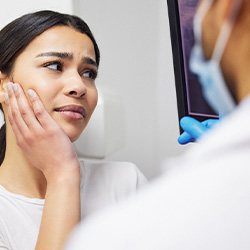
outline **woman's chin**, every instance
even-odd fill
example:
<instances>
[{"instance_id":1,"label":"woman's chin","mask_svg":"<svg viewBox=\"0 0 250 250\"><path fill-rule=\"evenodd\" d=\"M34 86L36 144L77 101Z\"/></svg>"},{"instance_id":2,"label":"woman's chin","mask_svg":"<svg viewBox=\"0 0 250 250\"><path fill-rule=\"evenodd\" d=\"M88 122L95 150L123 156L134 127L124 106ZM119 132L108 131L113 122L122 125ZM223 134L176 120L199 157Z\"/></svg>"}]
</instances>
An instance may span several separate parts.
<instances>
[{"instance_id":1,"label":"woman's chin","mask_svg":"<svg viewBox=\"0 0 250 250\"><path fill-rule=\"evenodd\" d=\"M81 133L77 132L79 133L74 133L73 131L67 132L65 130L65 132L68 136L71 142L73 143L74 142L80 137Z\"/></svg>"},{"instance_id":2,"label":"woman's chin","mask_svg":"<svg viewBox=\"0 0 250 250\"><path fill-rule=\"evenodd\" d=\"M72 143L77 140L80 136L84 128L77 128L73 126L61 126L61 127Z\"/></svg>"},{"instance_id":3,"label":"woman's chin","mask_svg":"<svg viewBox=\"0 0 250 250\"><path fill-rule=\"evenodd\" d=\"M60 119L57 118L59 117L56 117L54 118L57 123L69 138L71 142L73 142L77 140L80 136L86 126L85 122L71 123L67 121Z\"/></svg>"},{"instance_id":4,"label":"woman's chin","mask_svg":"<svg viewBox=\"0 0 250 250\"><path fill-rule=\"evenodd\" d=\"M69 137L69 138L72 143L75 142L78 138L79 140L80 135L78 135L74 137Z\"/></svg>"}]
</instances>

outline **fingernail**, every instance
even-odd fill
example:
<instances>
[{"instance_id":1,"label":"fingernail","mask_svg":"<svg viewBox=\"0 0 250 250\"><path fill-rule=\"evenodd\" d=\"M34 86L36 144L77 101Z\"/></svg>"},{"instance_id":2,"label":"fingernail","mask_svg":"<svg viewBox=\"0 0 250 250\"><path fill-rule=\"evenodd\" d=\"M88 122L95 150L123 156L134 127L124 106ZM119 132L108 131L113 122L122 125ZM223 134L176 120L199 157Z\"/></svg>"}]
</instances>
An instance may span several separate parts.
<instances>
[{"instance_id":1,"label":"fingernail","mask_svg":"<svg viewBox=\"0 0 250 250\"><path fill-rule=\"evenodd\" d=\"M7 90L10 91L12 90L12 85L14 84L10 83L7 83Z\"/></svg>"},{"instance_id":2,"label":"fingernail","mask_svg":"<svg viewBox=\"0 0 250 250\"><path fill-rule=\"evenodd\" d=\"M33 98L34 96L35 98L36 94L34 90L30 89L28 89L27 92L29 96Z\"/></svg>"}]
</instances>

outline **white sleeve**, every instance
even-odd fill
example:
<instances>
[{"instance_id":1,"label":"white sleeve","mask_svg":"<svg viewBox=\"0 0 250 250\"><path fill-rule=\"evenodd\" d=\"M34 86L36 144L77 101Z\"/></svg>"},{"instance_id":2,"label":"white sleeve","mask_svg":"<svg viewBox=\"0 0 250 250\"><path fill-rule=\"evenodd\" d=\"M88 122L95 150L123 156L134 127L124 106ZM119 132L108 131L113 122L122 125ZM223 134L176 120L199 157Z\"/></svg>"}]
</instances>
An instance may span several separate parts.
<instances>
[{"instance_id":1,"label":"white sleeve","mask_svg":"<svg viewBox=\"0 0 250 250\"><path fill-rule=\"evenodd\" d=\"M4 241L4 235L3 237L2 232L0 232L0 250L11 250L11 248L8 243L7 244L5 239Z\"/></svg>"}]
</instances>

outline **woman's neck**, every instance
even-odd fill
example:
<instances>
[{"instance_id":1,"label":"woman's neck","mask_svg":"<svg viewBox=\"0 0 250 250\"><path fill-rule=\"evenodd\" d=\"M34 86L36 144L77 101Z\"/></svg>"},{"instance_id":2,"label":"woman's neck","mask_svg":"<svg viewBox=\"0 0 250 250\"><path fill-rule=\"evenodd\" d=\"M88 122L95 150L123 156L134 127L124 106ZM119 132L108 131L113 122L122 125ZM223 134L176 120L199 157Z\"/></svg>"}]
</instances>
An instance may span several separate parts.
<instances>
[{"instance_id":1,"label":"woman's neck","mask_svg":"<svg viewBox=\"0 0 250 250\"><path fill-rule=\"evenodd\" d=\"M10 136L8 136L8 140L6 144L6 149L5 158L0 168L0 184L9 191L15 193L34 198L44 198L45 196L47 184L46 180L42 172L37 169L29 164L25 158L23 153L16 143L14 137L12 141Z\"/></svg>"}]
</instances>

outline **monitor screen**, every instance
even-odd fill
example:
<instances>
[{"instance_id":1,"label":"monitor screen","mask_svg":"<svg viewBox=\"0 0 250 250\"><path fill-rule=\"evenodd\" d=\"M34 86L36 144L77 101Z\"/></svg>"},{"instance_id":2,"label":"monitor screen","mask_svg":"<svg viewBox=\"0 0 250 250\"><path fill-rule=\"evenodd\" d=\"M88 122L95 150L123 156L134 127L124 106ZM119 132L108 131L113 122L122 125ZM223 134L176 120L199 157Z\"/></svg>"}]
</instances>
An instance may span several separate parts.
<instances>
[{"instance_id":1,"label":"monitor screen","mask_svg":"<svg viewBox=\"0 0 250 250\"><path fill-rule=\"evenodd\" d=\"M173 55L173 59L175 74L175 80L177 96L179 118L188 115L193 117L201 121L210 118L218 118L218 115L214 112L203 98L199 82L196 76L190 71L189 66L190 53L194 43L193 24L193 20L199 0L167 0L168 5L169 19Z\"/></svg>"}]
</instances>

